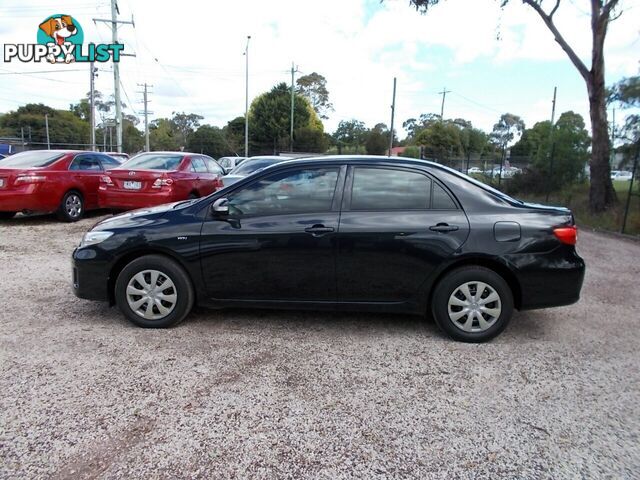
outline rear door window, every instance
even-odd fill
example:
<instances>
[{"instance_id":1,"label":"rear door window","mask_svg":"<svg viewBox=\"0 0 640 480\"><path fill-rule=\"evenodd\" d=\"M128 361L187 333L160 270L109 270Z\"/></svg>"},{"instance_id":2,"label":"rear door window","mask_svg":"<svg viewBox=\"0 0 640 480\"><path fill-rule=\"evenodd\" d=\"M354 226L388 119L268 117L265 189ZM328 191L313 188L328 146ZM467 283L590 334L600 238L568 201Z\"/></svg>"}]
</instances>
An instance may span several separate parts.
<instances>
[{"instance_id":1,"label":"rear door window","mask_svg":"<svg viewBox=\"0 0 640 480\"><path fill-rule=\"evenodd\" d=\"M69 167L69 170L76 171L102 171L102 167L97 155L91 154L79 154L74 158Z\"/></svg>"},{"instance_id":2,"label":"rear door window","mask_svg":"<svg viewBox=\"0 0 640 480\"><path fill-rule=\"evenodd\" d=\"M424 210L430 207L432 180L428 177L420 173L393 169L356 167L353 172L353 180L351 198L351 210Z\"/></svg>"},{"instance_id":3,"label":"rear door window","mask_svg":"<svg viewBox=\"0 0 640 480\"><path fill-rule=\"evenodd\" d=\"M199 157L192 157L191 160L192 170L196 172L197 173L208 173L208 171L204 161L203 158Z\"/></svg>"}]
</instances>

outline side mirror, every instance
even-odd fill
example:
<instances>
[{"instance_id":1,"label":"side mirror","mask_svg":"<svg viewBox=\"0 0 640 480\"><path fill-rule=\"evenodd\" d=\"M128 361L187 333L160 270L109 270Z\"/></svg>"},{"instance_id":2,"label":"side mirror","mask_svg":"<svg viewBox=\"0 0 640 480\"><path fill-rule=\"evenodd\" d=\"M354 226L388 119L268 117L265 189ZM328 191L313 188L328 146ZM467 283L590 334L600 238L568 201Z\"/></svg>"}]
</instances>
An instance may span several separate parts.
<instances>
[{"instance_id":1,"label":"side mirror","mask_svg":"<svg viewBox=\"0 0 640 480\"><path fill-rule=\"evenodd\" d=\"M221 215L225 215L229 213L229 208L228 199L226 198L219 198L212 204L211 209L214 214Z\"/></svg>"}]
</instances>

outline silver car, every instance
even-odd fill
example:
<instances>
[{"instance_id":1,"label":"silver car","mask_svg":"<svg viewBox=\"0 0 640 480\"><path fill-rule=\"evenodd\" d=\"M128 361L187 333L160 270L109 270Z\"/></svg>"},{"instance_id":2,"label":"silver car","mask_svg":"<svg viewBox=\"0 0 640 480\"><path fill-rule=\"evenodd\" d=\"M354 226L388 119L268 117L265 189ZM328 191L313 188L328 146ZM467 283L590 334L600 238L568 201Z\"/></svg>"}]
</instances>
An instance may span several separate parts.
<instances>
[{"instance_id":1,"label":"silver car","mask_svg":"<svg viewBox=\"0 0 640 480\"><path fill-rule=\"evenodd\" d=\"M278 156L255 156L247 159L222 178L223 186L226 187L240 180L245 177L262 170L267 167L291 159L290 157Z\"/></svg>"}]
</instances>

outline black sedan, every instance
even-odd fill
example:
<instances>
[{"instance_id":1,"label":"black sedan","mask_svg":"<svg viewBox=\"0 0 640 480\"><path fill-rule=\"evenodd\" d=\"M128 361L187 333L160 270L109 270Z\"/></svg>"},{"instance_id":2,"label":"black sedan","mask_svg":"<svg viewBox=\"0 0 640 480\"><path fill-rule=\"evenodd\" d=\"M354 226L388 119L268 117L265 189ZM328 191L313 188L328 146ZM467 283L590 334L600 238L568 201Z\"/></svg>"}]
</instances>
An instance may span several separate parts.
<instances>
[{"instance_id":1,"label":"black sedan","mask_svg":"<svg viewBox=\"0 0 640 480\"><path fill-rule=\"evenodd\" d=\"M285 162L271 166L207 197L128 213L104 220L87 233L73 255L73 285L77 297L114 302L134 324L144 327L168 327L186 318L194 303L215 307L267 307L383 311L433 316L445 333L460 341L481 342L497 336L507 325L514 311L572 304L578 300L586 266L575 250L576 230L572 214L568 209L523 203L451 169L425 161L384 157L345 157L337 156Z\"/></svg>"}]
</instances>

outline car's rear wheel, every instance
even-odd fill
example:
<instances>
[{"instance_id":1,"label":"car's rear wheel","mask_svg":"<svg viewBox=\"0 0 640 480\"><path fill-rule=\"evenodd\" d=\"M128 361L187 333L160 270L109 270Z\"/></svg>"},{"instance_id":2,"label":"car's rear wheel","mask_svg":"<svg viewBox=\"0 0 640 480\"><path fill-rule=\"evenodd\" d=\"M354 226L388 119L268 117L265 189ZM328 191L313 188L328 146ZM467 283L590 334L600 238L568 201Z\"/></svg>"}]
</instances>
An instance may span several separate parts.
<instances>
[{"instance_id":1,"label":"car's rear wheel","mask_svg":"<svg viewBox=\"0 0 640 480\"><path fill-rule=\"evenodd\" d=\"M4 211L5 212L0 212L0 219L9 219L13 218L16 214L18 212L14 212Z\"/></svg>"},{"instance_id":2,"label":"car's rear wheel","mask_svg":"<svg viewBox=\"0 0 640 480\"><path fill-rule=\"evenodd\" d=\"M490 340L498 335L505 329L511 318L513 311L513 296L510 288L503 278L495 272L487 268L478 266L461 267L450 272L442 278L435 288L432 300L432 310L434 318L441 329L454 339L466 342L482 342Z\"/></svg>"},{"instance_id":3,"label":"car's rear wheel","mask_svg":"<svg viewBox=\"0 0 640 480\"><path fill-rule=\"evenodd\" d=\"M194 302L194 293L189 277L181 266L174 261L166 257L157 255L149 255L139 258L126 265L117 278L115 289L115 299L118 306L127 318L138 326L148 328L164 328L172 326L183 320L191 310Z\"/></svg>"},{"instance_id":4,"label":"car's rear wheel","mask_svg":"<svg viewBox=\"0 0 640 480\"><path fill-rule=\"evenodd\" d=\"M68 191L63 197L57 213L58 219L68 222L74 222L80 220L84 213L84 201L82 195L75 191Z\"/></svg>"}]
</instances>

